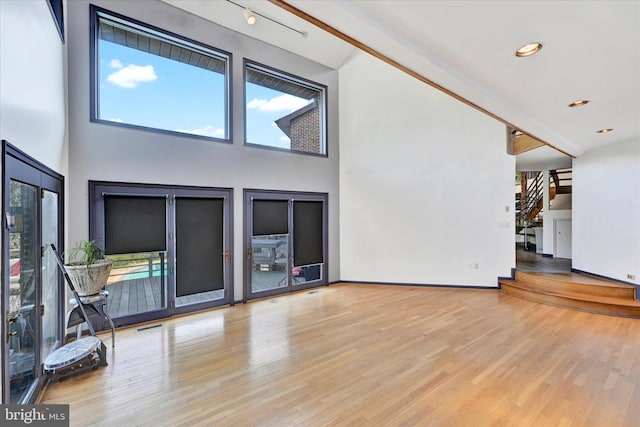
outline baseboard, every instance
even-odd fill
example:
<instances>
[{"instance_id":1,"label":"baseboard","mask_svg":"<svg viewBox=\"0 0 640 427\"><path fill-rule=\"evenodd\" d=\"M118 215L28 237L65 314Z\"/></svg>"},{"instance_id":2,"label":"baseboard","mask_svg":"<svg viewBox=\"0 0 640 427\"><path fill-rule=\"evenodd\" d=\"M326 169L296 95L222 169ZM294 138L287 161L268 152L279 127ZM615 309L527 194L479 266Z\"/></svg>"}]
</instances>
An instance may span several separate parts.
<instances>
[{"instance_id":1,"label":"baseboard","mask_svg":"<svg viewBox=\"0 0 640 427\"><path fill-rule=\"evenodd\" d=\"M542 256L545 257L553 258L553 254L551 254L543 253Z\"/></svg>"},{"instance_id":2,"label":"baseboard","mask_svg":"<svg viewBox=\"0 0 640 427\"><path fill-rule=\"evenodd\" d=\"M482 289L493 290L500 289L500 286L462 285L436 284L412 283L397 282L363 281L342 280L335 283L357 284L393 286L402 286L423 287L444 288L467 289Z\"/></svg>"}]
</instances>

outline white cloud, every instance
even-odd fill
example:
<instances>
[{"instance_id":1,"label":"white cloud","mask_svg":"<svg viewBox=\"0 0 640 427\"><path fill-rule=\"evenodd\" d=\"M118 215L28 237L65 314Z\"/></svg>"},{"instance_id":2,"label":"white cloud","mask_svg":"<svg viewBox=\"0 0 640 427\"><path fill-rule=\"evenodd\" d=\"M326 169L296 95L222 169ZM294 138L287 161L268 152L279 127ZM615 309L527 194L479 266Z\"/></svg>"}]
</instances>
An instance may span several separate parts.
<instances>
[{"instance_id":1,"label":"white cloud","mask_svg":"<svg viewBox=\"0 0 640 427\"><path fill-rule=\"evenodd\" d=\"M309 101L287 94L282 95L268 100L256 98L247 103L247 109L256 109L261 112L274 112L285 111L292 112L301 108L308 104Z\"/></svg>"},{"instance_id":2,"label":"white cloud","mask_svg":"<svg viewBox=\"0 0 640 427\"><path fill-rule=\"evenodd\" d=\"M125 122L120 118L111 118L106 120L114 122L122 123Z\"/></svg>"},{"instance_id":3,"label":"white cloud","mask_svg":"<svg viewBox=\"0 0 640 427\"><path fill-rule=\"evenodd\" d=\"M208 125L203 128L190 130L182 129L177 129L174 131L179 132L186 133L204 136L222 138L225 136L225 131L221 128L216 128L212 125Z\"/></svg>"},{"instance_id":4,"label":"white cloud","mask_svg":"<svg viewBox=\"0 0 640 427\"><path fill-rule=\"evenodd\" d=\"M134 88L140 83L149 82L157 79L153 65L141 66L130 64L109 75L106 79L113 84L125 88Z\"/></svg>"},{"instance_id":5,"label":"white cloud","mask_svg":"<svg viewBox=\"0 0 640 427\"><path fill-rule=\"evenodd\" d=\"M123 65L120 60L116 59L112 59L109 64L110 67L113 68L122 68L123 66Z\"/></svg>"},{"instance_id":6,"label":"white cloud","mask_svg":"<svg viewBox=\"0 0 640 427\"><path fill-rule=\"evenodd\" d=\"M285 136L280 136L280 141L285 143L289 143L291 142L289 137Z\"/></svg>"}]
</instances>

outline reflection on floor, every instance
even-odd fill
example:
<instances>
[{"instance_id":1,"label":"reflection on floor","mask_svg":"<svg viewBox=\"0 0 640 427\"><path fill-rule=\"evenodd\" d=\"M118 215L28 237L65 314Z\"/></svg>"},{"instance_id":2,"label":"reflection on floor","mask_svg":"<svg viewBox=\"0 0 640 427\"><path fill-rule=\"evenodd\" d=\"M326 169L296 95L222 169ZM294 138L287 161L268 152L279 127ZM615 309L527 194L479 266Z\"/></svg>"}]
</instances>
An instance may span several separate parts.
<instances>
[{"instance_id":1,"label":"reflection on floor","mask_svg":"<svg viewBox=\"0 0 640 427\"><path fill-rule=\"evenodd\" d=\"M522 246L518 245L516 247L516 270L523 272L535 272L558 273L565 273L571 271L571 259L565 259L541 256L543 254L538 254L534 251L526 251Z\"/></svg>"}]
</instances>

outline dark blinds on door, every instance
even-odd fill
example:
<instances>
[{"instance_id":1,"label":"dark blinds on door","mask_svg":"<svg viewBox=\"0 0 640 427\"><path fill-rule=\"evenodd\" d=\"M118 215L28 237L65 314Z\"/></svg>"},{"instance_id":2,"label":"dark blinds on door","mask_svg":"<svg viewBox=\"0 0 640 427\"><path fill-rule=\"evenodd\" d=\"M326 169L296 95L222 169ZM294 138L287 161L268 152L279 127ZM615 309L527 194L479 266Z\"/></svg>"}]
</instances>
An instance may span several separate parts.
<instances>
[{"instance_id":1,"label":"dark blinds on door","mask_svg":"<svg viewBox=\"0 0 640 427\"><path fill-rule=\"evenodd\" d=\"M288 234L288 200L253 200L253 235L256 236L283 234Z\"/></svg>"},{"instance_id":2,"label":"dark blinds on door","mask_svg":"<svg viewBox=\"0 0 640 427\"><path fill-rule=\"evenodd\" d=\"M319 201L293 201L293 231L294 253L294 266L300 266L323 263L323 202Z\"/></svg>"},{"instance_id":3,"label":"dark blinds on door","mask_svg":"<svg viewBox=\"0 0 640 427\"><path fill-rule=\"evenodd\" d=\"M166 197L130 196L116 196L104 195L105 221L105 254L119 254L149 252L166 250Z\"/></svg>"},{"instance_id":4,"label":"dark blinds on door","mask_svg":"<svg viewBox=\"0 0 640 427\"><path fill-rule=\"evenodd\" d=\"M223 237L224 199L190 198L176 198L176 296L181 297L216 290L224 289L224 256Z\"/></svg>"}]
</instances>

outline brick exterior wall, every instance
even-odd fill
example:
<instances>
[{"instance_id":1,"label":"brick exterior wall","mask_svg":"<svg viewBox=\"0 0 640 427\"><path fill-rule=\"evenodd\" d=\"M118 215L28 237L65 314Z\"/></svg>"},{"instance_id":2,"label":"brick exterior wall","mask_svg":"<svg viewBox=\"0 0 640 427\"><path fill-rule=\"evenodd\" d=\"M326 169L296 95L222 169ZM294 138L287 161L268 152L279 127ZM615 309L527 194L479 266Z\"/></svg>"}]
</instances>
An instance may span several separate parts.
<instances>
[{"instance_id":1,"label":"brick exterior wall","mask_svg":"<svg viewBox=\"0 0 640 427\"><path fill-rule=\"evenodd\" d=\"M293 150L321 154L320 137L320 110L316 105L316 107L292 120L290 130L291 150Z\"/></svg>"}]
</instances>

